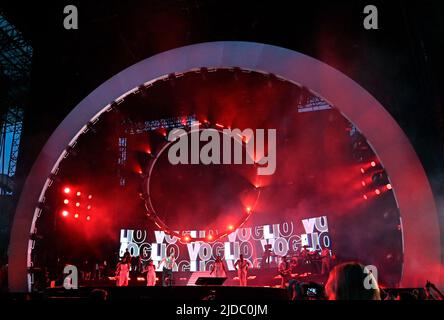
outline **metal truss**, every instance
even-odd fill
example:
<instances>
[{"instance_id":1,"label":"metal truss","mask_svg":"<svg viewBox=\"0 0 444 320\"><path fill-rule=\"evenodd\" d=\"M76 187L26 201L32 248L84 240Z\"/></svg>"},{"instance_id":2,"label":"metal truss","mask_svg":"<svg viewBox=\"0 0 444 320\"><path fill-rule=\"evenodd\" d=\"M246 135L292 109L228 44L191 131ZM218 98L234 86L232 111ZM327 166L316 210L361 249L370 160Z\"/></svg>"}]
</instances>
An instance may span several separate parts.
<instances>
[{"instance_id":1,"label":"metal truss","mask_svg":"<svg viewBox=\"0 0 444 320\"><path fill-rule=\"evenodd\" d=\"M0 97L1 123L0 150L0 174L3 178L2 181L11 181L16 171L23 121L24 108L26 103L29 91L30 76L32 64L32 48L23 37L20 32L1 15L0 16L0 73L7 86L6 92ZM0 190L2 194L9 194L12 192L10 183L0 183Z\"/></svg>"}]
</instances>

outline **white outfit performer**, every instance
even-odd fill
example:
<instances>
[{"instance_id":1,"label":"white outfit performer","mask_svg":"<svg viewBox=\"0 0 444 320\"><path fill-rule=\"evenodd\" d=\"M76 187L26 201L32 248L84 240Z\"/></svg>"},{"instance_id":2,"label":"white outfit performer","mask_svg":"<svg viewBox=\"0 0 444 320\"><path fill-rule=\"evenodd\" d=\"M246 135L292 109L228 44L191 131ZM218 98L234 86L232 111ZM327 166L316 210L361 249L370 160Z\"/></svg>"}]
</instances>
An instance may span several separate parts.
<instances>
[{"instance_id":1,"label":"white outfit performer","mask_svg":"<svg viewBox=\"0 0 444 320\"><path fill-rule=\"evenodd\" d=\"M235 266L235 267L238 271L238 275L240 284L240 286L247 286L247 277L249 265L249 262L244 259L242 254L241 256L240 254L240 259L236 261Z\"/></svg>"},{"instance_id":2,"label":"white outfit performer","mask_svg":"<svg viewBox=\"0 0 444 320\"><path fill-rule=\"evenodd\" d=\"M210 274L211 276L214 272L214 277L219 277L223 278L226 277L226 273L225 266L220 256L217 256L211 271Z\"/></svg>"},{"instance_id":3,"label":"white outfit performer","mask_svg":"<svg viewBox=\"0 0 444 320\"><path fill-rule=\"evenodd\" d=\"M155 267L153 263L150 263L147 267L147 286L155 286L156 282L156 276Z\"/></svg>"},{"instance_id":4,"label":"white outfit performer","mask_svg":"<svg viewBox=\"0 0 444 320\"><path fill-rule=\"evenodd\" d=\"M117 286L128 286L129 272L129 263L125 260L123 261L118 263L117 268L117 272L116 272L118 277Z\"/></svg>"}]
</instances>

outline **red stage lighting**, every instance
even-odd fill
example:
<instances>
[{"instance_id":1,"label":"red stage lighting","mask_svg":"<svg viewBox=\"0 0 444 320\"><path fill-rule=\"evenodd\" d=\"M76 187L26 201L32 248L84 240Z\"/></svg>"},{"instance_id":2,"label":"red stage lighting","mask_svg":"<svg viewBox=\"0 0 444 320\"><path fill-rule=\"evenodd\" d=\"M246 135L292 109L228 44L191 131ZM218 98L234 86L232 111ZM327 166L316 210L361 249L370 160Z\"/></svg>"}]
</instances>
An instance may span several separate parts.
<instances>
[{"instance_id":1,"label":"red stage lighting","mask_svg":"<svg viewBox=\"0 0 444 320\"><path fill-rule=\"evenodd\" d=\"M76 219L80 216L79 215L77 212L74 216L75 220Z\"/></svg>"},{"instance_id":2,"label":"red stage lighting","mask_svg":"<svg viewBox=\"0 0 444 320\"><path fill-rule=\"evenodd\" d=\"M373 161L370 163L371 167L375 167L376 166L376 162L374 161Z\"/></svg>"},{"instance_id":3,"label":"red stage lighting","mask_svg":"<svg viewBox=\"0 0 444 320\"><path fill-rule=\"evenodd\" d=\"M79 196L81 196L81 192L79 190L76 195Z\"/></svg>"},{"instance_id":4,"label":"red stage lighting","mask_svg":"<svg viewBox=\"0 0 444 320\"><path fill-rule=\"evenodd\" d=\"M363 175L365 173L365 169L363 168L360 169L360 170Z\"/></svg>"},{"instance_id":5,"label":"red stage lighting","mask_svg":"<svg viewBox=\"0 0 444 320\"><path fill-rule=\"evenodd\" d=\"M90 221L91 219L90 215L89 217L88 215L86 218L87 221Z\"/></svg>"},{"instance_id":6,"label":"red stage lighting","mask_svg":"<svg viewBox=\"0 0 444 320\"><path fill-rule=\"evenodd\" d=\"M190 237L189 236L185 236L184 239L185 242L189 242L190 241Z\"/></svg>"},{"instance_id":7,"label":"red stage lighting","mask_svg":"<svg viewBox=\"0 0 444 320\"><path fill-rule=\"evenodd\" d=\"M65 210L63 212L62 210L62 215L63 217L67 217L69 214L69 212Z\"/></svg>"},{"instance_id":8,"label":"red stage lighting","mask_svg":"<svg viewBox=\"0 0 444 320\"><path fill-rule=\"evenodd\" d=\"M247 213L251 213L251 207L247 207L246 209Z\"/></svg>"},{"instance_id":9,"label":"red stage lighting","mask_svg":"<svg viewBox=\"0 0 444 320\"><path fill-rule=\"evenodd\" d=\"M378 189L376 189L375 192L376 195L380 195L381 193L382 192Z\"/></svg>"},{"instance_id":10,"label":"red stage lighting","mask_svg":"<svg viewBox=\"0 0 444 320\"><path fill-rule=\"evenodd\" d=\"M224 126L218 123L216 123L216 126L220 128L224 128Z\"/></svg>"},{"instance_id":11,"label":"red stage lighting","mask_svg":"<svg viewBox=\"0 0 444 320\"><path fill-rule=\"evenodd\" d=\"M87 210L90 210L91 209L91 205L88 205L87 208Z\"/></svg>"},{"instance_id":12,"label":"red stage lighting","mask_svg":"<svg viewBox=\"0 0 444 320\"><path fill-rule=\"evenodd\" d=\"M233 225L229 225L228 228L229 230L233 230L234 229Z\"/></svg>"},{"instance_id":13,"label":"red stage lighting","mask_svg":"<svg viewBox=\"0 0 444 320\"><path fill-rule=\"evenodd\" d=\"M387 184L386 187L388 190L392 190L392 188L391 184Z\"/></svg>"},{"instance_id":14,"label":"red stage lighting","mask_svg":"<svg viewBox=\"0 0 444 320\"><path fill-rule=\"evenodd\" d=\"M80 203L78 201L76 204L76 207L80 207Z\"/></svg>"},{"instance_id":15,"label":"red stage lighting","mask_svg":"<svg viewBox=\"0 0 444 320\"><path fill-rule=\"evenodd\" d=\"M63 204L69 204L69 200L67 199L66 198L63 202L65 203Z\"/></svg>"},{"instance_id":16,"label":"red stage lighting","mask_svg":"<svg viewBox=\"0 0 444 320\"><path fill-rule=\"evenodd\" d=\"M88 199L92 199L92 195L90 195L89 194Z\"/></svg>"},{"instance_id":17,"label":"red stage lighting","mask_svg":"<svg viewBox=\"0 0 444 320\"><path fill-rule=\"evenodd\" d=\"M69 187L66 187L63 189L64 193L69 194L71 190Z\"/></svg>"},{"instance_id":18,"label":"red stage lighting","mask_svg":"<svg viewBox=\"0 0 444 320\"><path fill-rule=\"evenodd\" d=\"M367 195L365 195L363 196L364 200L368 200L368 199Z\"/></svg>"},{"instance_id":19,"label":"red stage lighting","mask_svg":"<svg viewBox=\"0 0 444 320\"><path fill-rule=\"evenodd\" d=\"M365 181L361 181L362 186L365 187L366 186L366 182Z\"/></svg>"},{"instance_id":20,"label":"red stage lighting","mask_svg":"<svg viewBox=\"0 0 444 320\"><path fill-rule=\"evenodd\" d=\"M211 235L212 234L208 235L207 239L208 237L208 240L212 241L210 240L213 240L213 236Z\"/></svg>"}]
</instances>

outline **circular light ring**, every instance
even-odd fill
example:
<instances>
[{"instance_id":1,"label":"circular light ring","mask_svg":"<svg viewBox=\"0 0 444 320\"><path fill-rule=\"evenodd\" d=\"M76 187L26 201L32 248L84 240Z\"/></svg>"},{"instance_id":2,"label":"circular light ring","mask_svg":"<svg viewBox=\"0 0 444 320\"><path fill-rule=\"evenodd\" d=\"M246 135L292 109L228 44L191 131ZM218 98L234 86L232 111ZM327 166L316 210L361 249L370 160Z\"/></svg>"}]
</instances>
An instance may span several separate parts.
<instances>
[{"instance_id":1,"label":"circular light ring","mask_svg":"<svg viewBox=\"0 0 444 320\"><path fill-rule=\"evenodd\" d=\"M259 198L261 190L253 186L251 187L257 194L254 204L244 211L244 215L234 224L232 229L223 231L217 234L212 234L212 238L204 237L193 237L188 233L181 234L177 231L172 230L159 216L151 200L150 183L153 170L158 160L165 150L166 150L173 144L177 142L179 138L192 132L192 128L188 127L179 128L185 131L185 132L178 136L176 140L172 141L165 141L159 146L158 151L150 155L152 156L146 168L142 184L142 188L143 194L142 198L144 202L148 217L163 231L169 235L182 239L186 236L190 238L184 242L214 242L243 227L253 213ZM225 127L220 125L211 126L208 121L204 128L199 127L199 131L210 129L222 134L228 134L221 129ZM240 143L252 161L254 161L246 150L246 143L242 137L238 139L231 137L235 142ZM256 163L252 164L257 167Z\"/></svg>"},{"instance_id":2,"label":"circular light ring","mask_svg":"<svg viewBox=\"0 0 444 320\"><path fill-rule=\"evenodd\" d=\"M238 41L220 41L196 44L167 51L146 59L129 67L102 84L78 104L61 123L50 137L37 158L23 186L12 224L9 248L9 268L15 271L8 274L9 292L26 292L31 290L31 278L28 271L33 266L32 255L34 241L28 236L36 231L36 221L43 210L35 204L44 202L46 192L58 170L59 164L68 153L67 149L74 144L79 136L88 130L88 125L96 122L101 114L111 110L127 96L138 91L141 83L148 86L160 79L165 79L171 74L193 71L199 72L203 68L238 68L275 75L280 79L284 79L298 85L304 84L314 94L338 109L365 137L387 171L402 218L402 231L404 250L404 264L400 285L406 287L416 287L428 280L436 283L440 282L441 250L440 233L438 215L430 185L421 163L404 132L383 106L361 86L337 70L320 61L295 51L276 46L258 43Z\"/></svg>"}]
</instances>

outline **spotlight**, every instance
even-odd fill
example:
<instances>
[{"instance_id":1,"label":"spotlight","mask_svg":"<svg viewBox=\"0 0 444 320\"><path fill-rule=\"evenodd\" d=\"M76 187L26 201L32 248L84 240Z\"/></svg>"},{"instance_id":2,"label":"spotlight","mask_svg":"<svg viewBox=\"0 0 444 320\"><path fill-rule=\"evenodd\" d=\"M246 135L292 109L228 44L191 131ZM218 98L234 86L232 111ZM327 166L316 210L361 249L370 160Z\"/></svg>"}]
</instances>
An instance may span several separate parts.
<instances>
[{"instance_id":1,"label":"spotlight","mask_svg":"<svg viewBox=\"0 0 444 320\"><path fill-rule=\"evenodd\" d=\"M76 204L76 207L80 207L80 203L78 201Z\"/></svg>"},{"instance_id":2,"label":"spotlight","mask_svg":"<svg viewBox=\"0 0 444 320\"><path fill-rule=\"evenodd\" d=\"M374 161L373 161L370 163L371 167L375 167L376 166L376 162Z\"/></svg>"},{"instance_id":3,"label":"spotlight","mask_svg":"<svg viewBox=\"0 0 444 320\"><path fill-rule=\"evenodd\" d=\"M392 185L391 184L387 184L386 187L388 190L392 190Z\"/></svg>"},{"instance_id":4,"label":"spotlight","mask_svg":"<svg viewBox=\"0 0 444 320\"><path fill-rule=\"evenodd\" d=\"M87 221L90 221L91 219L90 215L89 217L88 215L86 218Z\"/></svg>"},{"instance_id":5,"label":"spotlight","mask_svg":"<svg viewBox=\"0 0 444 320\"><path fill-rule=\"evenodd\" d=\"M69 212L65 210L63 212L62 210L62 215L63 217L67 217L69 214Z\"/></svg>"},{"instance_id":6,"label":"spotlight","mask_svg":"<svg viewBox=\"0 0 444 320\"><path fill-rule=\"evenodd\" d=\"M74 216L75 219L78 219L79 218L79 214L77 212Z\"/></svg>"},{"instance_id":7,"label":"spotlight","mask_svg":"<svg viewBox=\"0 0 444 320\"><path fill-rule=\"evenodd\" d=\"M251 213L251 207L247 207L246 209L247 213Z\"/></svg>"},{"instance_id":8,"label":"spotlight","mask_svg":"<svg viewBox=\"0 0 444 320\"><path fill-rule=\"evenodd\" d=\"M210 240L213 240L213 236L211 235L212 234L208 235L207 239L208 237L208 240L212 241Z\"/></svg>"},{"instance_id":9,"label":"spotlight","mask_svg":"<svg viewBox=\"0 0 444 320\"><path fill-rule=\"evenodd\" d=\"M362 186L365 187L366 186L366 182L365 181L361 181Z\"/></svg>"},{"instance_id":10,"label":"spotlight","mask_svg":"<svg viewBox=\"0 0 444 320\"><path fill-rule=\"evenodd\" d=\"M364 200L368 200L368 199L367 195L365 195L363 196Z\"/></svg>"},{"instance_id":11,"label":"spotlight","mask_svg":"<svg viewBox=\"0 0 444 320\"><path fill-rule=\"evenodd\" d=\"M233 225L229 225L228 228L230 231L234 229Z\"/></svg>"},{"instance_id":12,"label":"spotlight","mask_svg":"<svg viewBox=\"0 0 444 320\"><path fill-rule=\"evenodd\" d=\"M375 192L376 195L380 195L381 193L382 192L378 189L376 189Z\"/></svg>"},{"instance_id":13,"label":"spotlight","mask_svg":"<svg viewBox=\"0 0 444 320\"><path fill-rule=\"evenodd\" d=\"M365 169L363 168L360 169L360 170L363 175L365 173Z\"/></svg>"},{"instance_id":14,"label":"spotlight","mask_svg":"<svg viewBox=\"0 0 444 320\"><path fill-rule=\"evenodd\" d=\"M77 196L81 196L81 192L79 190L76 194Z\"/></svg>"},{"instance_id":15,"label":"spotlight","mask_svg":"<svg viewBox=\"0 0 444 320\"><path fill-rule=\"evenodd\" d=\"M91 205L88 205L87 208L87 210L90 210L91 209Z\"/></svg>"},{"instance_id":16,"label":"spotlight","mask_svg":"<svg viewBox=\"0 0 444 320\"><path fill-rule=\"evenodd\" d=\"M65 192L63 193L69 194L71 190L69 187L65 187L63 191Z\"/></svg>"},{"instance_id":17,"label":"spotlight","mask_svg":"<svg viewBox=\"0 0 444 320\"><path fill-rule=\"evenodd\" d=\"M69 204L69 200L67 199L66 198L63 202L65 203L63 204L67 204L65 205Z\"/></svg>"},{"instance_id":18,"label":"spotlight","mask_svg":"<svg viewBox=\"0 0 444 320\"><path fill-rule=\"evenodd\" d=\"M190 241L190 237L188 236L186 236L183 238L185 242L189 242Z\"/></svg>"},{"instance_id":19,"label":"spotlight","mask_svg":"<svg viewBox=\"0 0 444 320\"><path fill-rule=\"evenodd\" d=\"M92 195L90 195L89 194L88 199L92 199Z\"/></svg>"}]
</instances>

